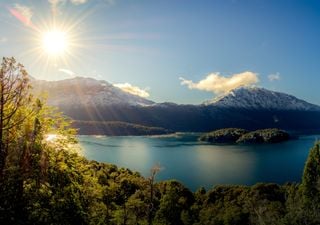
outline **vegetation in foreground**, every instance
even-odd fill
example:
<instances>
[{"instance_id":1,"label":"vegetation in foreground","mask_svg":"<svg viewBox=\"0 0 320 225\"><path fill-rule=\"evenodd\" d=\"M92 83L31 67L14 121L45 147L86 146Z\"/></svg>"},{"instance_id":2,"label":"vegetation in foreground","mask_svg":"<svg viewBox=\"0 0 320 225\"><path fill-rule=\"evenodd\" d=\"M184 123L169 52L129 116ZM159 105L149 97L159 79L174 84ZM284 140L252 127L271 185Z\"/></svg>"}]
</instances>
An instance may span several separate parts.
<instances>
[{"instance_id":1,"label":"vegetation in foreground","mask_svg":"<svg viewBox=\"0 0 320 225\"><path fill-rule=\"evenodd\" d=\"M248 144L271 143L276 143L286 141L290 139L290 135L286 132L282 130L275 128L265 129L253 131L250 132L244 129L236 128L227 128L225 129L221 129L217 130L207 133L203 134L199 139L201 141L213 143L241 144Z\"/></svg>"},{"instance_id":2,"label":"vegetation in foreground","mask_svg":"<svg viewBox=\"0 0 320 225\"><path fill-rule=\"evenodd\" d=\"M171 225L242 224L320 224L320 143L316 143L310 152L305 168L301 184L257 184L253 186L217 186L207 192L203 187L193 193L177 181L170 180L156 183L155 176L159 171L159 167L154 167L151 171L150 177L146 178L135 172L108 164L87 160L77 154L74 136L75 132L70 127L69 123L61 115L28 94L29 87L27 75L22 65L18 64L11 58L5 58L1 66L0 77L0 153L1 157L0 166L0 224L64 224L111 224L118 225L140 224Z\"/></svg>"}]
</instances>

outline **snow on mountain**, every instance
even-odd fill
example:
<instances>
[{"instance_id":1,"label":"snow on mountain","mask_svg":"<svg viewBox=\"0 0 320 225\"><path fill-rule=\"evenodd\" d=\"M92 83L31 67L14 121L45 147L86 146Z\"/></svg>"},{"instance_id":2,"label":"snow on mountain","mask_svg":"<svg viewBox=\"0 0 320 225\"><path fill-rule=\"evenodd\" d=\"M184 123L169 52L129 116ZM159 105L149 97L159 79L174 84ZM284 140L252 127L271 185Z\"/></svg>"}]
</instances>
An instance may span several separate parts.
<instances>
[{"instance_id":1,"label":"snow on mountain","mask_svg":"<svg viewBox=\"0 0 320 225\"><path fill-rule=\"evenodd\" d=\"M48 104L50 105L63 107L84 106L107 106L114 105L147 106L161 108L176 108L183 105L178 105L174 103L156 103L144 98L131 94L120 89L105 81L99 80L91 78L77 77L75 78L57 81L52 81L32 80L35 93L48 92ZM315 105L287 94L268 90L263 88L251 87L240 87L232 91L225 95L210 101L205 102L202 106L213 106L216 108L240 108L260 110L286 110L309 111L320 111L320 106Z\"/></svg>"},{"instance_id":2,"label":"snow on mountain","mask_svg":"<svg viewBox=\"0 0 320 225\"><path fill-rule=\"evenodd\" d=\"M203 103L206 105L210 105L218 107L229 108L242 108L255 109L285 110L311 111L320 111L320 107L316 105L312 104L288 94L272 91L263 88L251 87L240 87L232 91L225 95L210 101Z\"/></svg>"},{"instance_id":3,"label":"snow on mountain","mask_svg":"<svg viewBox=\"0 0 320 225\"><path fill-rule=\"evenodd\" d=\"M48 104L56 106L66 115L75 120L84 121L118 121L152 127L161 127L172 131L191 132L202 132L229 127L237 127L250 130L274 127L281 129L296 131L318 131L320 126L320 107L309 103L287 94L271 91L261 88L239 88L232 91L226 95L205 104L197 105L184 105L166 102L164 103L155 103L139 96L130 94L120 89L105 81L100 81L90 78L84 78L79 77L60 81L45 81L33 80L34 92L37 93L44 91L48 93ZM92 129L88 127L85 129Z\"/></svg>"},{"instance_id":4,"label":"snow on mountain","mask_svg":"<svg viewBox=\"0 0 320 225\"><path fill-rule=\"evenodd\" d=\"M32 81L34 88L35 93L48 92L48 104L55 106L66 106L89 105L101 106L114 105L141 105L141 106L154 104L154 102L138 96L128 93L113 85L105 81L96 80L92 78L77 77L75 78L57 81L50 81L36 80Z\"/></svg>"}]
</instances>

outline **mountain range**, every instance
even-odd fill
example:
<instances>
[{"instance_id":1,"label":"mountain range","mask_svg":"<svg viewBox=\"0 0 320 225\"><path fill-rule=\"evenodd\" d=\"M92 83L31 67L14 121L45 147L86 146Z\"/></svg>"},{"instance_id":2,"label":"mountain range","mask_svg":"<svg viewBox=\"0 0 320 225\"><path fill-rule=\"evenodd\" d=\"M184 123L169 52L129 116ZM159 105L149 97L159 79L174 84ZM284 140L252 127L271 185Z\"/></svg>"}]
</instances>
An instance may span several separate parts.
<instances>
[{"instance_id":1,"label":"mountain range","mask_svg":"<svg viewBox=\"0 0 320 225\"><path fill-rule=\"evenodd\" d=\"M263 88L251 87L240 87L219 98L196 105L184 105L172 103L157 103L129 93L122 90L105 81L101 81L90 78L77 77L75 78L58 81L48 81L32 80L34 88L34 92L39 93L44 91L48 93L48 104L57 107L68 116L75 120L77 125L80 129L80 134L93 134L88 131L88 124L95 126L99 125L100 129L94 129L96 134L121 135L121 132L116 131L115 122L120 122L123 130L123 123L130 127L134 126L145 127L154 127L159 135L159 127L167 134L169 130L176 132L205 132L220 128L235 127L242 128L250 130L274 127L296 132L303 132L316 131L320 130L320 106L315 105L287 94L268 90ZM128 135L135 134L130 132L123 132ZM112 127L107 125L112 123ZM86 124L86 126L81 126L81 124Z\"/></svg>"}]
</instances>

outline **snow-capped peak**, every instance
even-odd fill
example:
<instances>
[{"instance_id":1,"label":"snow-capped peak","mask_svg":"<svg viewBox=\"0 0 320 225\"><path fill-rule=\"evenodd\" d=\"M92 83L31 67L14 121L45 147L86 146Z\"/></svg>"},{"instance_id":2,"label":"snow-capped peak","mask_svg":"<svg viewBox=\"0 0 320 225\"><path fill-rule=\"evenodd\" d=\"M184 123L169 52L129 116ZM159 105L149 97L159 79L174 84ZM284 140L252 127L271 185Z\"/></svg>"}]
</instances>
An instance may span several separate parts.
<instances>
[{"instance_id":1,"label":"snow-capped peak","mask_svg":"<svg viewBox=\"0 0 320 225\"><path fill-rule=\"evenodd\" d=\"M288 94L268 90L264 88L252 87L242 87L235 89L223 96L221 96L211 101L204 103L207 105L212 105L221 107L238 108L259 109L282 110L303 110L301 111L311 110L320 111L320 107L316 105L312 104Z\"/></svg>"},{"instance_id":2,"label":"snow-capped peak","mask_svg":"<svg viewBox=\"0 0 320 225\"><path fill-rule=\"evenodd\" d=\"M57 81L33 81L33 85L36 92L43 92L43 91L48 93L48 103L55 106L68 105L94 105L98 106L115 105L141 105L139 106L150 105L154 103L154 102L144 98L126 92L114 86L106 81L93 79L94 78L75 77L75 78Z\"/></svg>"}]
</instances>

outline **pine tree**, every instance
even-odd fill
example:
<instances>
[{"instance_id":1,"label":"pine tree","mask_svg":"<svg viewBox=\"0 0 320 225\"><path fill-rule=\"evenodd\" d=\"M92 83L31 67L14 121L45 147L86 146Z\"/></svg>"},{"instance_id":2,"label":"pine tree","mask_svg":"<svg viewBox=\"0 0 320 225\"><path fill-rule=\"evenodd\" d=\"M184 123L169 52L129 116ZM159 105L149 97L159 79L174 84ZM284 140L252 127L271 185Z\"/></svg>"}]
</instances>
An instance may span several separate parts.
<instances>
[{"instance_id":1,"label":"pine tree","mask_svg":"<svg viewBox=\"0 0 320 225\"><path fill-rule=\"evenodd\" d=\"M314 201L319 202L320 198L320 143L316 143L315 145L310 151L304 170L304 172L302 180L302 187L303 193L307 201Z\"/></svg>"},{"instance_id":2,"label":"pine tree","mask_svg":"<svg viewBox=\"0 0 320 225\"><path fill-rule=\"evenodd\" d=\"M303 201L302 205L304 214L303 219L305 224L320 224L320 213L319 215L320 206L319 201L320 203L320 143L316 143L314 147L310 151L304 170L302 180L301 189L300 189L302 193Z\"/></svg>"}]
</instances>

